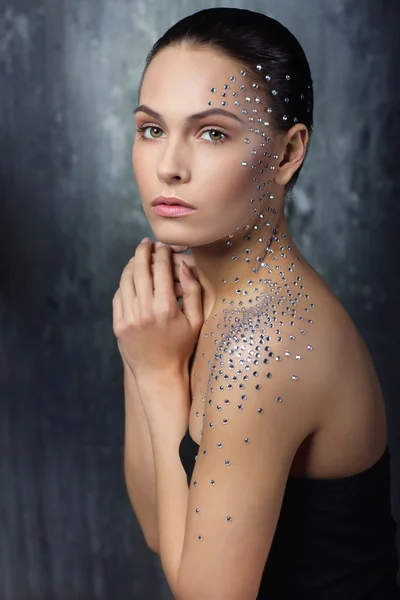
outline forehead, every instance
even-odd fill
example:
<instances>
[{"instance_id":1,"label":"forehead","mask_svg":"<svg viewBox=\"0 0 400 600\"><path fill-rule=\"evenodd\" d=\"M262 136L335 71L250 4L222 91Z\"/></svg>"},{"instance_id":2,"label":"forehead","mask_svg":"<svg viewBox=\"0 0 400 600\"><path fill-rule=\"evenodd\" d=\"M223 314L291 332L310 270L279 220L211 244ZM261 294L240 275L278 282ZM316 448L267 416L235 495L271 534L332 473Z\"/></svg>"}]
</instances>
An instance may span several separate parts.
<instances>
[{"instance_id":1,"label":"forehead","mask_svg":"<svg viewBox=\"0 0 400 600\"><path fill-rule=\"evenodd\" d=\"M173 103L178 108L181 101L185 106L186 111L189 102L191 110L204 109L209 101L216 101L215 94L211 93L211 88L215 88L220 99L225 84L231 84L230 77L235 76L238 81L240 68L236 61L211 48L200 48L183 45L169 47L163 50L152 60L145 74L141 91L140 102L148 104L155 101L159 104L169 106Z\"/></svg>"}]
</instances>

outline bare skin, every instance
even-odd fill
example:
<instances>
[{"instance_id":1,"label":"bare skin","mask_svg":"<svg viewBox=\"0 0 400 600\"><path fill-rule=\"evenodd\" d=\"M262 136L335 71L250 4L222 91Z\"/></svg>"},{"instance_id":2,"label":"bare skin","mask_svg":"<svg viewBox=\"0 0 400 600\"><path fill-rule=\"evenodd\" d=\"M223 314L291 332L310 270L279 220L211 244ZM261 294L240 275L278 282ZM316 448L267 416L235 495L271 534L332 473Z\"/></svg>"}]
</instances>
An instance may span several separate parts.
<instances>
[{"instance_id":1,"label":"bare skin","mask_svg":"<svg viewBox=\"0 0 400 600\"><path fill-rule=\"evenodd\" d=\"M313 278L313 297L319 299L318 305L323 305L332 334L340 341L340 336L346 336L347 341L351 340L351 344L343 348L341 367L338 363L335 368L343 370L337 380L337 385L327 393L321 415L321 428L305 440L296 453L290 472L290 476L322 479L346 476L363 471L376 462L383 453L387 443L386 418L382 393L370 355L366 346L348 315L318 274L305 263L308 285ZM207 349L207 345L202 341L195 350L195 358L192 369L191 386L194 396L198 395L198 390L207 375L206 363L201 356ZM188 247L173 246L172 260L174 267L174 279L177 298L182 295L179 279L179 266L183 255L195 276L197 272L192 254L181 255ZM203 409L198 399L192 404L189 421L189 428L193 439L200 445L200 437L196 432L196 411ZM206 322L199 340L204 340L204 334L207 330ZM160 246L161 242L155 242L154 249ZM154 263L155 251L151 256Z\"/></svg>"},{"instance_id":2,"label":"bare skin","mask_svg":"<svg viewBox=\"0 0 400 600\"><path fill-rule=\"evenodd\" d=\"M200 444L199 416L204 410L204 383L207 379L208 360L214 352L213 340L205 335L215 329L217 320L222 318L221 298L236 299L234 284L221 284L221 272L230 282L234 273L241 280L248 280L249 268L244 262L230 263L232 250L225 247L226 235L239 223L251 222L252 206L241 201L253 195L252 173L233 166L243 157L243 133L239 125L222 116L205 119L191 128L184 126L186 117L207 107L210 87L222 87L237 66L228 58L219 55L211 50L178 47L168 49L155 58L145 76L139 104L151 107L163 116L157 121L144 111L138 111L136 115L138 128L148 125L166 132L158 141L149 143L137 140L133 149L133 164L144 209L157 240L174 247L175 283L176 295L180 296L178 270L180 249L190 247L193 259L185 256L202 285L204 322L196 351L191 377L192 403L189 420L191 437ZM365 470L381 458L387 443L386 417L382 393L368 349L345 310L321 278L307 262L291 238L283 212L285 187L304 159L308 138L306 127L298 123L289 132L274 139L274 151L279 158L271 186L279 209L270 219L278 229L280 241L271 243L271 250L278 255L282 236L289 247L281 269L286 270L291 262L297 261L296 274L300 276L316 307L314 313L313 345L318 347L318 360L314 355L313 386L303 394L312 398L299 426L308 433L295 454L290 470L290 475L323 479L348 476ZM150 202L159 194L179 197L196 206L198 212L189 219L163 219L151 213ZM224 128L230 132L231 140L217 150L207 146L201 141L199 131L206 126ZM255 236L244 245L238 237L234 239L238 256L242 256L244 246L258 253L257 241ZM191 78L191 86L187 85L188 72Z\"/></svg>"}]
</instances>

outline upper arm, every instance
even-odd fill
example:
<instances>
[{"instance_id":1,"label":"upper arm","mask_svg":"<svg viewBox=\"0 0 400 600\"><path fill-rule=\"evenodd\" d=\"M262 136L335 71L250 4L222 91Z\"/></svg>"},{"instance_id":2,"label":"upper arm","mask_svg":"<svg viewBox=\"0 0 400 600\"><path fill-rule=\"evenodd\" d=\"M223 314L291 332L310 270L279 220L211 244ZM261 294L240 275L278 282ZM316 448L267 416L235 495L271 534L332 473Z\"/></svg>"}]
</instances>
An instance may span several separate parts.
<instances>
[{"instance_id":1,"label":"upper arm","mask_svg":"<svg viewBox=\"0 0 400 600\"><path fill-rule=\"evenodd\" d=\"M185 536L178 586L184 598L240 600L256 598L265 564L268 556L278 520L291 463L300 444L312 432L311 403L309 391L309 338L300 333L285 344L267 338L268 334L260 328L255 335L226 336L215 354L215 369L212 368L205 403L202 439L190 486Z\"/></svg>"}]
</instances>

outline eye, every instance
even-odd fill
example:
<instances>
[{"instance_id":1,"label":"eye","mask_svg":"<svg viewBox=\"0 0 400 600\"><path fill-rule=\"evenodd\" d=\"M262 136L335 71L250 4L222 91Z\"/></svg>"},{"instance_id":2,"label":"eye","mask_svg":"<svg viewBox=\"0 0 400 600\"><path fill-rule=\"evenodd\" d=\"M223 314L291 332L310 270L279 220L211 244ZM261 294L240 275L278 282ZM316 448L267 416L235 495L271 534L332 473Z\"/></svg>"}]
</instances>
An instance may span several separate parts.
<instances>
[{"instance_id":1,"label":"eye","mask_svg":"<svg viewBox=\"0 0 400 600\"><path fill-rule=\"evenodd\" d=\"M227 137L228 136L221 131L216 129L210 129L206 131L204 131L202 135L209 135L210 139L206 140L207 141L214 143L223 142Z\"/></svg>"},{"instance_id":2,"label":"eye","mask_svg":"<svg viewBox=\"0 0 400 600\"><path fill-rule=\"evenodd\" d=\"M145 139L156 139L162 137L163 132L164 133L162 129L156 126L145 126L137 128L137 131L140 132ZM150 131L149 135L145 132Z\"/></svg>"}]
</instances>

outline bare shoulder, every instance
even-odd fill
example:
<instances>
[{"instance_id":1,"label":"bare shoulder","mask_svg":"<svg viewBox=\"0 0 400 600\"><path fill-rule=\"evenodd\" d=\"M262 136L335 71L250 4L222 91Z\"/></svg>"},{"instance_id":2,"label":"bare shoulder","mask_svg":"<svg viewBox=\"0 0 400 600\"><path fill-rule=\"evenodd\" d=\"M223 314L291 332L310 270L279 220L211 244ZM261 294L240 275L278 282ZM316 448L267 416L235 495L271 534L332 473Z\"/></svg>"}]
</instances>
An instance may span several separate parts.
<instances>
[{"instance_id":1,"label":"bare shoulder","mask_svg":"<svg viewBox=\"0 0 400 600\"><path fill-rule=\"evenodd\" d=\"M313 403L316 385L323 381L326 386L327 369L331 368L332 349L327 342L330 334L326 322L328 313L326 299L321 299L316 285L309 291L305 276L297 275L283 285L279 287L266 278L249 301L238 302L229 306L214 316L208 333L212 358L209 362L209 379L208 392L209 402L217 386L222 390L236 391L241 402L240 410L244 410L251 392L255 400L258 396L264 411L279 411L282 415L281 426L291 430L293 435L299 442L318 425ZM338 305L334 318L338 321L344 317ZM321 287L321 293L329 294L329 290ZM330 327L337 335L337 328L330 323ZM332 312L336 306L332 295Z\"/></svg>"},{"instance_id":2,"label":"bare shoulder","mask_svg":"<svg viewBox=\"0 0 400 600\"><path fill-rule=\"evenodd\" d=\"M209 376L217 384L223 377L230 380L233 369L237 371L235 382L242 380L243 389L252 385L266 393L271 389L283 391L274 400L280 404L289 399L287 411L294 412L300 410L298 426L311 431L320 425L319 418L324 413L324 401L329 402L336 396L344 392L344 386L353 387L369 379L374 370L366 344L343 306L319 275L305 263L301 263L295 274L281 286L274 286L266 280L251 304L244 302L229 306L213 319L211 336L213 345L214 359L220 357L220 366L224 363L226 369L216 371L216 363Z\"/></svg>"},{"instance_id":3,"label":"bare shoulder","mask_svg":"<svg viewBox=\"0 0 400 600\"><path fill-rule=\"evenodd\" d=\"M309 333L311 342L315 351L313 363L314 373L310 373L310 381L316 390L324 392L326 397L332 398L341 387L341 383L349 383L349 378L355 378L362 373L365 375L373 369L371 358L366 344L348 312L326 283L310 267L306 267L307 271L304 277L307 294L312 299L313 309L313 319L312 328Z\"/></svg>"},{"instance_id":4,"label":"bare shoulder","mask_svg":"<svg viewBox=\"0 0 400 600\"><path fill-rule=\"evenodd\" d=\"M306 335L313 349L307 370L307 386L310 395L313 413L318 418L318 428L298 454L291 472L312 477L338 477L351 475L365 470L380 458L387 443L386 416L383 396L376 370L366 343L345 308L321 278L311 268L311 273L305 270L304 286L313 303L313 323Z\"/></svg>"}]
</instances>

